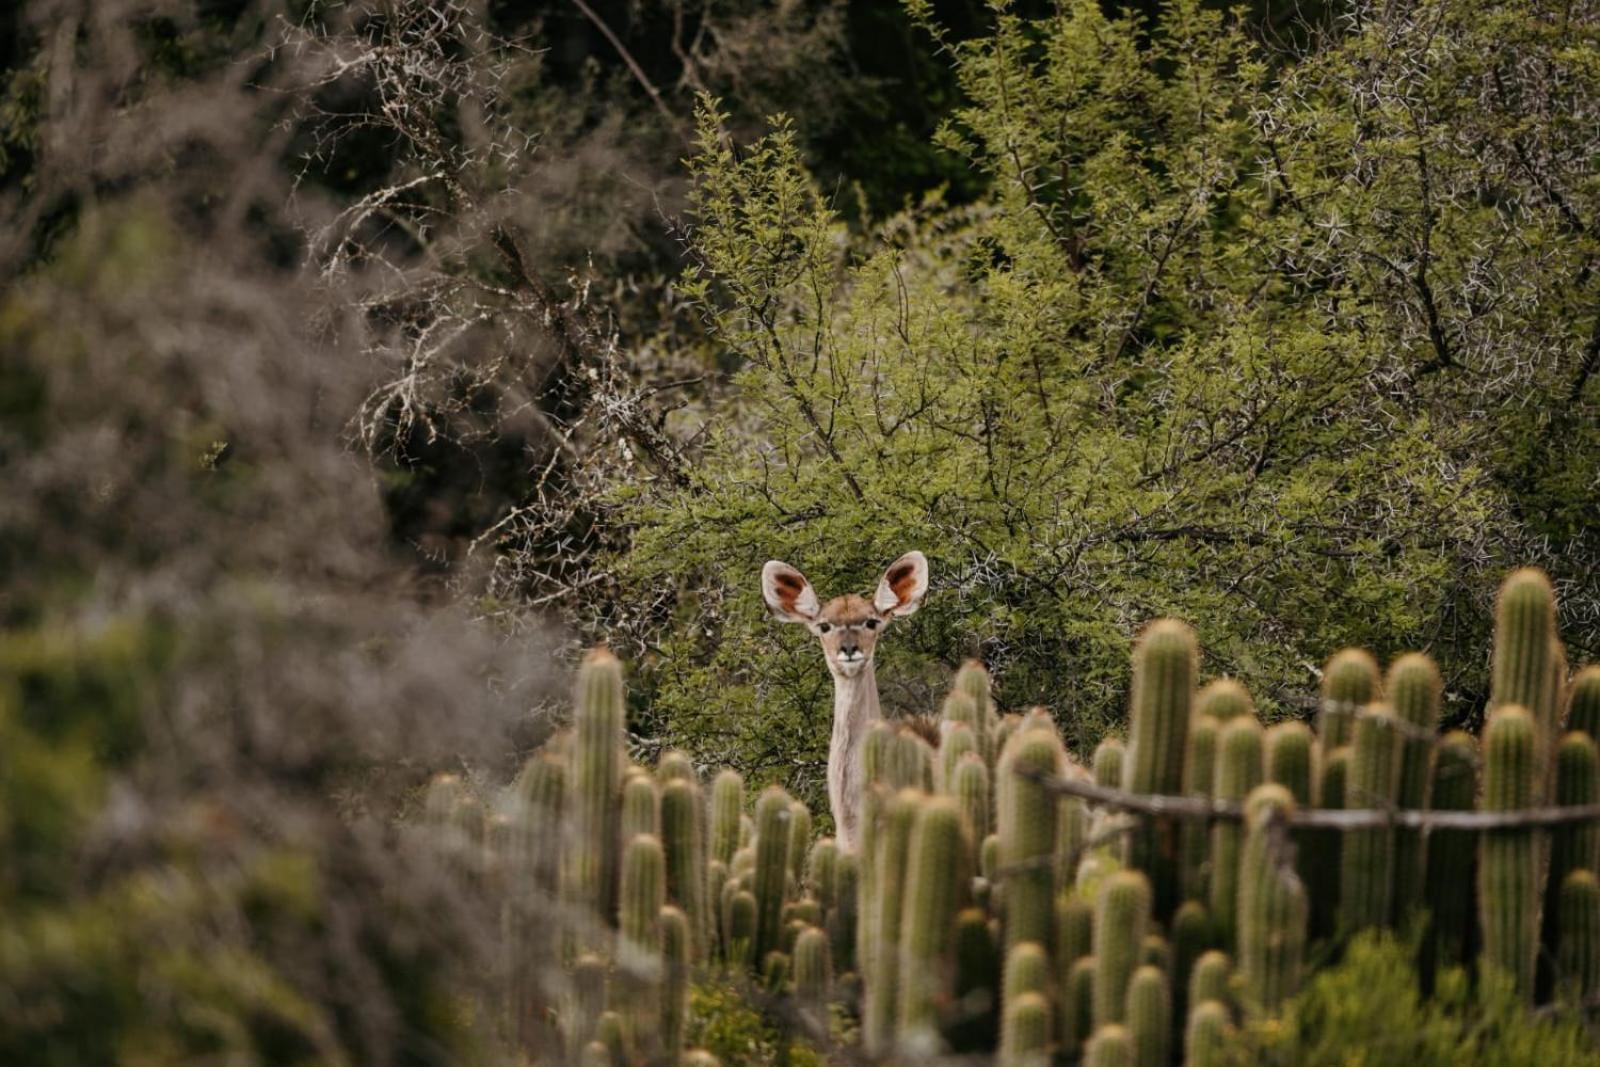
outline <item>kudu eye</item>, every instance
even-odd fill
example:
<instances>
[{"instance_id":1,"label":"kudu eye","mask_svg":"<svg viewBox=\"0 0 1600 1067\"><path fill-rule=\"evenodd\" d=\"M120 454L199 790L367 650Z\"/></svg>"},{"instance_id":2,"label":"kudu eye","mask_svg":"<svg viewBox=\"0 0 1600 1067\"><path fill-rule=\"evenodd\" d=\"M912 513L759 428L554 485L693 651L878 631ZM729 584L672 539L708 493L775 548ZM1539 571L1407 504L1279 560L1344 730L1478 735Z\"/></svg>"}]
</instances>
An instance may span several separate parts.
<instances>
[{"instance_id":1,"label":"kudu eye","mask_svg":"<svg viewBox=\"0 0 1600 1067\"><path fill-rule=\"evenodd\" d=\"M818 624L818 632L821 634L827 634L831 629L831 625L825 622L823 622Z\"/></svg>"},{"instance_id":2,"label":"kudu eye","mask_svg":"<svg viewBox=\"0 0 1600 1067\"><path fill-rule=\"evenodd\" d=\"M876 630L879 626L881 622L877 619L873 618L866 621L865 626L870 630Z\"/></svg>"}]
</instances>

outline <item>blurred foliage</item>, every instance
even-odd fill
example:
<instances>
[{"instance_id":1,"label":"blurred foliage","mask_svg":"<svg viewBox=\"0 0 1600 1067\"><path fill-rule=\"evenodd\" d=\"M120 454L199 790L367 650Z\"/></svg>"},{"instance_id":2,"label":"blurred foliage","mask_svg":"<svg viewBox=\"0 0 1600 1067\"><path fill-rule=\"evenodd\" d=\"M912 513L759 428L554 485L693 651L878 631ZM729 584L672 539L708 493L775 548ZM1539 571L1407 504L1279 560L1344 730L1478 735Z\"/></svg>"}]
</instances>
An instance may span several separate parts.
<instances>
[{"instance_id":1,"label":"blurred foliage","mask_svg":"<svg viewBox=\"0 0 1600 1067\"><path fill-rule=\"evenodd\" d=\"M1473 984L1460 969L1443 973L1432 998L1422 996L1412 948L1392 935L1368 931L1351 941L1341 962L1319 971L1279 1021L1246 1024L1233 1038L1229 1052L1237 1064L1292 1064L1310 1067L1338 1067L1358 1063L1448 1067L1469 1063L1550 1067L1591 1063L1594 1056L1594 1037L1581 1011L1557 1007L1530 1020L1525 1004L1502 974Z\"/></svg>"}]
</instances>

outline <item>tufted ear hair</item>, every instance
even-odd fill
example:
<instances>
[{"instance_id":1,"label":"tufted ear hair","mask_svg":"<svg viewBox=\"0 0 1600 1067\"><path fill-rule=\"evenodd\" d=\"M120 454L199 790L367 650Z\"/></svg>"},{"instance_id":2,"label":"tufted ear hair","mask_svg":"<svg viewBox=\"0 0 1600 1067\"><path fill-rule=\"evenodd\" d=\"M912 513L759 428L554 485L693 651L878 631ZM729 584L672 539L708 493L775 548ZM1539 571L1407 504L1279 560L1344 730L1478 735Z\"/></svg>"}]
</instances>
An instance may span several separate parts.
<instances>
[{"instance_id":1,"label":"tufted ear hair","mask_svg":"<svg viewBox=\"0 0 1600 1067\"><path fill-rule=\"evenodd\" d=\"M922 552L913 550L898 559L887 568L880 580L872 602L877 611L888 617L903 617L915 613L928 587L928 563Z\"/></svg>"},{"instance_id":2,"label":"tufted ear hair","mask_svg":"<svg viewBox=\"0 0 1600 1067\"><path fill-rule=\"evenodd\" d=\"M781 561L769 560L762 569L762 589L764 600L775 617L781 621L793 623L808 623L814 621L820 612L820 603L810 583L799 570Z\"/></svg>"}]
</instances>

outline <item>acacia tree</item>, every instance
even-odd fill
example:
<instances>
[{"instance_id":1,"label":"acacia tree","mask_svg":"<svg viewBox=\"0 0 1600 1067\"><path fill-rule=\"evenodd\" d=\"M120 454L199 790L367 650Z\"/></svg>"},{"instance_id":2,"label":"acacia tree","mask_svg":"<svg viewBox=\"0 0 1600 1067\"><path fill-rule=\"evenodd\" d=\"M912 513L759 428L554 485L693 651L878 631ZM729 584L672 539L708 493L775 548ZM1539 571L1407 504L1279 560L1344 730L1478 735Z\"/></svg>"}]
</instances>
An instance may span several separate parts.
<instances>
[{"instance_id":1,"label":"acacia tree","mask_svg":"<svg viewBox=\"0 0 1600 1067\"><path fill-rule=\"evenodd\" d=\"M657 479L617 495L636 532L623 566L637 589L675 596L671 619L614 613L661 652L651 676L666 733L807 784L819 763L826 681L811 649L763 621L755 574L769 555L799 564L821 588L850 589L906 548L925 550L935 573L926 611L887 648L886 678L913 679L900 702L927 708L921 669L978 651L998 672L1007 704L1049 703L1085 750L1120 713L1129 639L1146 618L1174 613L1198 626L1211 672L1240 675L1274 713L1303 705L1324 655L1349 643L1388 653L1425 646L1445 665L1457 717L1477 711L1492 574L1515 562L1539 560L1565 582L1566 632L1592 649L1599 597L1592 583L1596 401L1589 383L1600 349L1593 276L1599 71L1571 41L1593 41L1600 19L1535 3L1362 5L1306 55L1271 54L1227 17L1178 0L1147 26L1082 0L1035 21L1002 12L988 38L943 41L968 99L938 138L988 180L990 193L968 208L937 199L853 234L804 167L789 124L737 152L704 113L692 204L690 293L732 375L733 389L684 428L699 448L686 484Z\"/></svg>"}]
</instances>

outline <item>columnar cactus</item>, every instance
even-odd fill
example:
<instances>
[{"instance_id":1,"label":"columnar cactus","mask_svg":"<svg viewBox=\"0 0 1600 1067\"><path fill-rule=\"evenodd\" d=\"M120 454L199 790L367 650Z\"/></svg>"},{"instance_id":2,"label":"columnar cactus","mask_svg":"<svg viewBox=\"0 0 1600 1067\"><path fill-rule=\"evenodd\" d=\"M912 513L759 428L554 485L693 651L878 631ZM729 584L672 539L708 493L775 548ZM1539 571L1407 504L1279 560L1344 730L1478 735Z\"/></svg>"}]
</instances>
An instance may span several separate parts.
<instances>
[{"instance_id":1,"label":"columnar cactus","mask_svg":"<svg viewBox=\"0 0 1600 1067\"><path fill-rule=\"evenodd\" d=\"M1266 730L1264 737L1265 781L1283 786L1298 806L1309 806L1313 800L1314 740L1310 728L1300 722L1291 720L1278 723Z\"/></svg>"},{"instance_id":2,"label":"columnar cactus","mask_svg":"<svg viewBox=\"0 0 1600 1067\"><path fill-rule=\"evenodd\" d=\"M545 984L542 973L558 943L543 918L558 890L562 837L551 829L562 826L566 786L566 762L541 752L528 760L511 788L505 912L508 975L507 1006L514 1035L524 1051L534 1056L549 1039L542 991Z\"/></svg>"},{"instance_id":3,"label":"columnar cactus","mask_svg":"<svg viewBox=\"0 0 1600 1067\"><path fill-rule=\"evenodd\" d=\"M1379 674L1377 664L1368 653L1359 649L1346 649L1334 655L1328 662L1323 672L1317 728L1318 737L1325 753L1353 742L1354 726L1359 710L1380 698Z\"/></svg>"},{"instance_id":4,"label":"columnar cactus","mask_svg":"<svg viewBox=\"0 0 1600 1067\"><path fill-rule=\"evenodd\" d=\"M998 756L1000 742L996 735L998 725L995 706L991 694L991 679L979 660L969 659L963 663L954 680L954 694L965 698L972 710L968 712L965 706L945 709L945 718L966 722L973 730L980 752L991 769Z\"/></svg>"},{"instance_id":5,"label":"columnar cactus","mask_svg":"<svg viewBox=\"0 0 1600 1067\"><path fill-rule=\"evenodd\" d=\"M1141 872L1128 870L1112 874L1102 885L1096 907L1094 927L1094 955L1096 959L1094 1013L1096 1027L1125 1021L1128 982L1136 966L1138 953L1148 927L1152 902L1152 891L1148 880Z\"/></svg>"},{"instance_id":6,"label":"columnar cactus","mask_svg":"<svg viewBox=\"0 0 1600 1067\"><path fill-rule=\"evenodd\" d=\"M1561 998L1587 1005L1600 989L1600 882L1592 871L1580 869L1569 872L1562 881L1558 896L1557 976L1556 991Z\"/></svg>"},{"instance_id":7,"label":"columnar cactus","mask_svg":"<svg viewBox=\"0 0 1600 1067\"><path fill-rule=\"evenodd\" d=\"M1135 645L1128 742L1122 786L1135 793L1173 795L1182 792L1184 764L1198 655L1194 636L1188 625L1166 618L1148 626ZM1156 913L1166 917L1177 904L1179 893L1178 827L1172 819L1141 818L1126 837L1125 859L1130 867L1144 871L1151 880Z\"/></svg>"},{"instance_id":8,"label":"columnar cactus","mask_svg":"<svg viewBox=\"0 0 1600 1067\"><path fill-rule=\"evenodd\" d=\"M662 841L666 851L668 899L682 909L688 920L692 937L691 958L697 961L707 957L711 937L711 915L708 899L706 853L702 833L703 801L698 781L694 777L674 776L668 779L661 792Z\"/></svg>"},{"instance_id":9,"label":"columnar cactus","mask_svg":"<svg viewBox=\"0 0 1600 1067\"><path fill-rule=\"evenodd\" d=\"M1554 962L1557 956L1560 899L1566 875L1575 870L1595 871L1600 865L1600 826L1593 822L1560 825L1550 832L1549 862L1544 903L1541 960ZM1563 806L1583 806L1600 802L1600 756L1595 743L1586 733L1572 732L1567 735L1556 749L1554 803Z\"/></svg>"},{"instance_id":10,"label":"columnar cactus","mask_svg":"<svg viewBox=\"0 0 1600 1067\"><path fill-rule=\"evenodd\" d=\"M1039 993L1029 993L1004 1006L1001 1046L997 1063L1003 1067L1047 1067L1050 1061L1049 1048L1050 1044L1051 1018L1049 1001Z\"/></svg>"},{"instance_id":11,"label":"columnar cactus","mask_svg":"<svg viewBox=\"0 0 1600 1067\"><path fill-rule=\"evenodd\" d=\"M1211 948L1212 936L1210 917L1204 906L1197 901L1190 900L1181 905L1172 920L1173 967L1171 972L1175 1016L1180 1019L1186 1017L1188 984L1195 965L1200 956Z\"/></svg>"},{"instance_id":12,"label":"columnar cactus","mask_svg":"<svg viewBox=\"0 0 1600 1067\"><path fill-rule=\"evenodd\" d=\"M1591 738L1600 744L1600 666L1589 666L1578 672L1572 681L1567 710L1566 727L1569 731L1581 731L1589 734Z\"/></svg>"},{"instance_id":13,"label":"columnar cactus","mask_svg":"<svg viewBox=\"0 0 1600 1067\"><path fill-rule=\"evenodd\" d=\"M1429 656L1412 653L1398 658L1389 668L1384 688L1403 733L1401 763L1396 801L1401 809L1427 809L1430 800L1435 735L1441 712L1442 684L1438 670ZM1392 920L1403 927L1415 910L1425 906L1426 842L1420 830L1400 829L1395 834L1395 873Z\"/></svg>"},{"instance_id":14,"label":"columnar cactus","mask_svg":"<svg viewBox=\"0 0 1600 1067\"><path fill-rule=\"evenodd\" d=\"M669 781L680 780L688 780L698 784L699 776L690 757L680 750L668 750L661 755L657 763L656 778L664 787Z\"/></svg>"},{"instance_id":15,"label":"columnar cactus","mask_svg":"<svg viewBox=\"0 0 1600 1067\"><path fill-rule=\"evenodd\" d=\"M1289 860L1288 829L1283 821L1295 808L1294 799L1283 785L1269 784L1255 789L1246 804L1247 835L1241 863L1238 926L1238 956L1246 1003L1253 1009L1269 1016L1298 991L1307 935L1309 908L1304 886Z\"/></svg>"},{"instance_id":16,"label":"columnar cactus","mask_svg":"<svg viewBox=\"0 0 1600 1067\"><path fill-rule=\"evenodd\" d=\"M802 802L794 801L790 803L790 842L788 851L790 864L789 876L797 886L803 879L805 862L811 846L813 823L809 810Z\"/></svg>"},{"instance_id":17,"label":"columnar cactus","mask_svg":"<svg viewBox=\"0 0 1600 1067\"><path fill-rule=\"evenodd\" d=\"M1096 959L1092 956L1078 958L1070 970L1061 994L1061 1032L1063 1045L1070 1050L1077 1050L1090 1038L1094 1028L1094 1014Z\"/></svg>"},{"instance_id":18,"label":"columnar cactus","mask_svg":"<svg viewBox=\"0 0 1600 1067\"><path fill-rule=\"evenodd\" d=\"M811 1025L826 1034L827 1006L831 996L832 972L829 939L823 931L815 927L808 927L796 937L793 958L793 967L796 997L802 1010L809 1014Z\"/></svg>"},{"instance_id":19,"label":"columnar cactus","mask_svg":"<svg viewBox=\"0 0 1600 1067\"><path fill-rule=\"evenodd\" d=\"M1510 705L1524 708L1533 717L1536 730L1535 758L1542 767L1547 760L1558 728L1557 717L1565 683L1555 669L1558 655L1554 591L1543 571L1528 567L1512 573L1501 586L1496 606L1490 710ZM1541 801L1546 792L1541 781L1536 781L1534 797Z\"/></svg>"},{"instance_id":20,"label":"columnar cactus","mask_svg":"<svg viewBox=\"0 0 1600 1067\"><path fill-rule=\"evenodd\" d=\"M758 920L758 907L755 895L748 890L736 889L727 898L725 922L726 958L731 965L741 968L749 968L755 961L754 950Z\"/></svg>"},{"instance_id":21,"label":"columnar cactus","mask_svg":"<svg viewBox=\"0 0 1600 1067\"><path fill-rule=\"evenodd\" d=\"M662 948L662 979L660 989L660 1046L666 1063L675 1063L683 1046L688 1020L693 943L692 922L680 908L669 905L661 910L659 918ZM686 779L674 778L672 782L682 784Z\"/></svg>"},{"instance_id":22,"label":"columnar cactus","mask_svg":"<svg viewBox=\"0 0 1600 1067\"><path fill-rule=\"evenodd\" d=\"M1345 933L1389 925L1394 875L1394 833L1390 827L1354 830L1345 835L1341 858L1340 893L1340 924ZM1346 807L1388 809L1394 806L1399 785L1401 734L1390 708L1375 704L1365 708L1356 720L1346 798Z\"/></svg>"},{"instance_id":23,"label":"columnar cactus","mask_svg":"<svg viewBox=\"0 0 1600 1067\"><path fill-rule=\"evenodd\" d=\"M1524 828L1485 831L1480 844L1479 887L1483 964L1503 971L1525 997L1532 997L1538 942L1540 899L1537 883L1540 847L1535 833ZM1484 784L1482 806L1485 811L1516 810L1532 805L1538 771L1538 726L1527 709L1505 704L1492 714L1484 731Z\"/></svg>"},{"instance_id":24,"label":"columnar cactus","mask_svg":"<svg viewBox=\"0 0 1600 1067\"><path fill-rule=\"evenodd\" d=\"M1334 829L1318 829L1302 834L1308 862L1303 869L1307 871L1312 905L1312 937L1319 939L1331 936L1337 928L1344 834ZM1330 750L1320 743L1320 779L1318 787L1318 807L1335 810L1345 808L1352 750L1348 745Z\"/></svg>"},{"instance_id":25,"label":"columnar cactus","mask_svg":"<svg viewBox=\"0 0 1600 1067\"><path fill-rule=\"evenodd\" d=\"M1070 888L1058 895L1056 903L1056 957L1058 973L1063 981L1077 959L1093 954L1094 905Z\"/></svg>"},{"instance_id":26,"label":"columnar cactus","mask_svg":"<svg viewBox=\"0 0 1600 1067\"><path fill-rule=\"evenodd\" d=\"M923 802L916 816L908 853L909 872L900 938L899 991L899 1042L903 1048L929 1054L939 1050L939 1004L947 997L945 959L953 944L955 916L962 906L971 875L969 833L961 807L952 799L937 796Z\"/></svg>"},{"instance_id":27,"label":"columnar cactus","mask_svg":"<svg viewBox=\"0 0 1600 1067\"><path fill-rule=\"evenodd\" d=\"M970 754L984 764L983 758L972 729L966 722L945 720L941 724L941 739L936 761L935 787L938 792L946 794L955 794L955 772L962 758ZM953 694L952 699L964 699ZM949 699L946 703L948 709Z\"/></svg>"},{"instance_id":28,"label":"columnar cactus","mask_svg":"<svg viewBox=\"0 0 1600 1067\"><path fill-rule=\"evenodd\" d=\"M712 783L710 830L710 855L712 859L731 865L733 856L740 846L740 825L743 801L743 779L736 771L724 770L717 774Z\"/></svg>"},{"instance_id":29,"label":"columnar cactus","mask_svg":"<svg viewBox=\"0 0 1600 1067\"><path fill-rule=\"evenodd\" d=\"M601 941L616 901L618 845L620 835L622 778L626 764L624 745L624 703L621 665L607 649L598 648L590 652L578 674L567 813L569 822L562 873L563 893L571 914L584 916L576 929L583 945L596 945Z\"/></svg>"},{"instance_id":30,"label":"columnar cactus","mask_svg":"<svg viewBox=\"0 0 1600 1067\"><path fill-rule=\"evenodd\" d=\"M1256 714L1253 700L1244 686L1232 678L1221 678L1208 683L1200 692L1196 700L1196 714L1213 718L1221 727L1233 719L1246 716L1254 718Z\"/></svg>"},{"instance_id":31,"label":"columnar cactus","mask_svg":"<svg viewBox=\"0 0 1600 1067\"><path fill-rule=\"evenodd\" d=\"M860 860L856 853L843 853L837 860L835 904L828 912L825 918L832 960L840 973L852 971L856 968L857 931L861 896L859 882Z\"/></svg>"},{"instance_id":32,"label":"columnar cactus","mask_svg":"<svg viewBox=\"0 0 1600 1067\"><path fill-rule=\"evenodd\" d=\"M1095 784L1108 788L1121 788L1123 779L1125 758L1125 746L1120 739L1113 737L1105 737L1097 746L1092 758L1092 773Z\"/></svg>"},{"instance_id":33,"label":"columnar cactus","mask_svg":"<svg viewBox=\"0 0 1600 1067\"><path fill-rule=\"evenodd\" d=\"M1134 1042L1131 1033L1126 1027L1116 1024L1106 1024L1097 1028L1085 1047L1084 1058L1084 1067L1132 1067L1136 1063Z\"/></svg>"},{"instance_id":34,"label":"columnar cactus","mask_svg":"<svg viewBox=\"0 0 1600 1067\"><path fill-rule=\"evenodd\" d=\"M970 835L975 849L987 833L991 822L990 809L991 785L988 769L978 755L968 753L955 768L950 793L955 796L967 821Z\"/></svg>"},{"instance_id":35,"label":"columnar cactus","mask_svg":"<svg viewBox=\"0 0 1600 1067\"><path fill-rule=\"evenodd\" d=\"M565 1037L568 1059L576 1058L594 1037L597 1023L604 1009L605 997L606 963L599 955L587 953L577 957L571 966L561 1022Z\"/></svg>"},{"instance_id":36,"label":"columnar cactus","mask_svg":"<svg viewBox=\"0 0 1600 1067\"><path fill-rule=\"evenodd\" d=\"M1263 774L1263 734L1259 723L1251 716L1239 716L1227 722L1221 733L1214 796L1219 800L1242 802L1261 781ZM1235 943L1239 864L1243 833L1242 827L1234 821L1219 821L1212 830L1210 913L1220 942L1229 948Z\"/></svg>"},{"instance_id":37,"label":"columnar cactus","mask_svg":"<svg viewBox=\"0 0 1600 1067\"><path fill-rule=\"evenodd\" d=\"M1173 1008L1170 987L1166 972L1157 966L1145 965L1137 969L1130 980L1128 992L1128 1027L1133 1043L1133 1063L1138 1067L1165 1067L1169 1064Z\"/></svg>"},{"instance_id":38,"label":"columnar cactus","mask_svg":"<svg viewBox=\"0 0 1600 1067\"><path fill-rule=\"evenodd\" d=\"M1000 806L1001 864L1004 868L1005 938L1007 948L1028 940L1049 947L1053 914L1053 856L1058 808L1055 797L1044 783L1025 777L1028 773L1052 778L1060 773L1063 755L1058 737L1053 730L1031 729L1014 734L1000 758L998 789Z\"/></svg>"},{"instance_id":39,"label":"columnar cactus","mask_svg":"<svg viewBox=\"0 0 1600 1067\"><path fill-rule=\"evenodd\" d=\"M1212 950L1203 954L1196 962L1190 976L1187 994L1191 1012L1200 1005L1208 1001L1216 1001L1226 1005L1231 1004L1232 998L1229 991L1233 969L1232 960L1227 954L1217 950Z\"/></svg>"},{"instance_id":40,"label":"columnar cactus","mask_svg":"<svg viewBox=\"0 0 1600 1067\"><path fill-rule=\"evenodd\" d=\"M893 1044L899 984L899 943L910 838L922 795L913 790L903 790L888 799L884 807L877 839L876 871L874 875L875 899L866 902L871 911L869 949L863 962L866 969L866 999L862 1025L863 1041L870 1055L884 1055Z\"/></svg>"},{"instance_id":41,"label":"columnar cactus","mask_svg":"<svg viewBox=\"0 0 1600 1067\"><path fill-rule=\"evenodd\" d=\"M782 910L786 895L791 840L790 827L792 817L790 796L781 787L771 786L763 792L757 803L756 857L753 881L753 887L758 909L754 949L756 959L765 961L767 953L779 946Z\"/></svg>"},{"instance_id":42,"label":"columnar cactus","mask_svg":"<svg viewBox=\"0 0 1600 1067\"><path fill-rule=\"evenodd\" d=\"M1185 1037L1185 1067L1228 1067L1233 1061L1229 1046L1229 1032L1232 1024L1226 1006L1215 1000L1207 1000L1196 1004L1189 1014Z\"/></svg>"},{"instance_id":43,"label":"columnar cactus","mask_svg":"<svg viewBox=\"0 0 1600 1067\"><path fill-rule=\"evenodd\" d=\"M651 835L636 835L623 852L619 922L621 940L618 950L619 979L617 985L618 1003L632 1046L649 1054L656 1048L659 1023L663 940L660 920L665 901L665 856L659 839Z\"/></svg>"},{"instance_id":44,"label":"columnar cactus","mask_svg":"<svg viewBox=\"0 0 1600 1067\"><path fill-rule=\"evenodd\" d=\"M1431 916L1424 954L1424 975L1429 978L1433 967L1457 966L1467 962L1467 947L1475 917L1472 891L1477 854L1477 835L1471 831L1436 829L1427 838L1426 902ZM1429 807L1434 810L1471 810L1476 803L1478 754L1476 739L1464 732L1454 731L1437 740L1434 761L1434 770Z\"/></svg>"},{"instance_id":45,"label":"columnar cactus","mask_svg":"<svg viewBox=\"0 0 1600 1067\"><path fill-rule=\"evenodd\" d=\"M999 947L989 917L981 908L973 907L964 909L956 918L953 951L954 967L950 1038L954 1050L959 1052L986 1050L993 1047L996 1031L993 1021L998 1015L1000 984L1000 964Z\"/></svg>"},{"instance_id":46,"label":"columnar cactus","mask_svg":"<svg viewBox=\"0 0 1600 1067\"><path fill-rule=\"evenodd\" d=\"M1050 984L1048 955L1043 947L1033 942L1024 942L1012 947L1006 954L1005 959L1002 992L1002 1003L1011 1003L1026 994L1033 993L1048 995Z\"/></svg>"},{"instance_id":47,"label":"columnar cactus","mask_svg":"<svg viewBox=\"0 0 1600 1067\"><path fill-rule=\"evenodd\" d=\"M836 843L832 837L821 837L811 845L806 864L805 884L821 907L825 916L831 913L837 905L839 851Z\"/></svg>"},{"instance_id":48,"label":"columnar cactus","mask_svg":"<svg viewBox=\"0 0 1600 1067\"><path fill-rule=\"evenodd\" d=\"M625 774L623 791L621 833L621 841L625 844L640 835L661 836L659 801L659 790L654 778L642 770L635 768Z\"/></svg>"},{"instance_id":49,"label":"columnar cactus","mask_svg":"<svg viewBox=\"0 0 1600 1067\"><path fill-rule=\"evenodd\" d=\"M927 743L913 732L903 729L895 732L884 751L883 780L893 788L904 788L932 790L932 778L933 752Z\"/></svg>"},{"instance_id":50,"label":"columnar cactus","mask_svg":"<svg viewBox=\"0 0 1600 1067\"><path fill-rule=\"evenodd\" d=\"M1185 761L1183 795L1194 797L1211 797L1215 782L1215 765L1220 725L1212 716L1197 714L1191 721ZM1205 821L1190 818L1181 825L1181 862L1180 879L1182 894L1186 900L1201 901L1209 898L1210 829Z\"/></svg>"}]
</instances>

